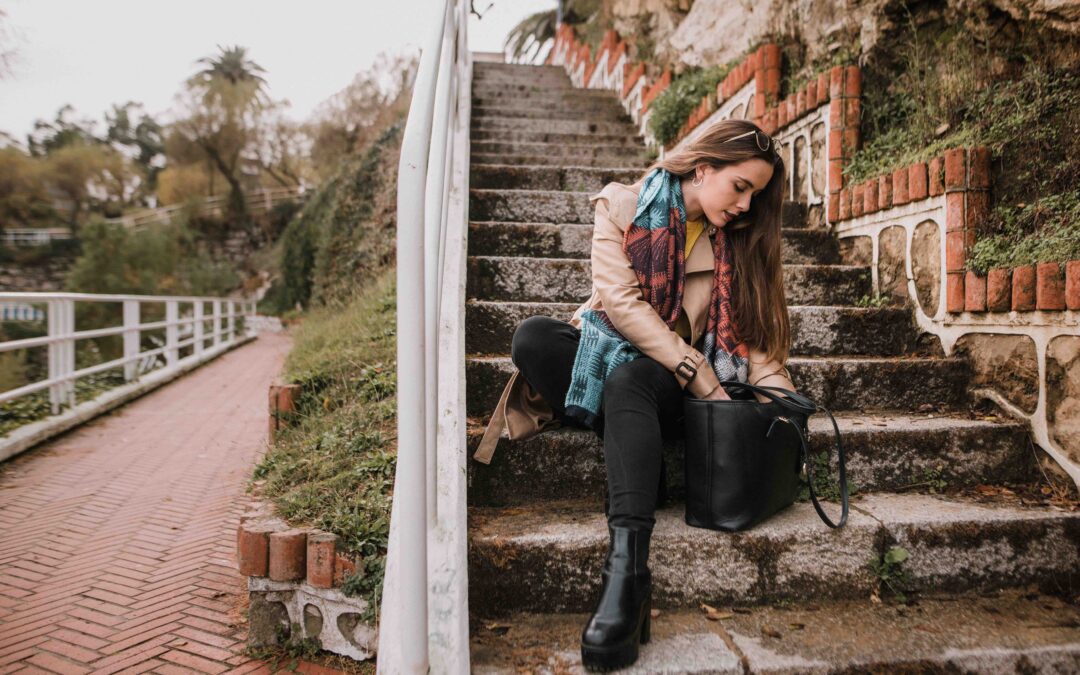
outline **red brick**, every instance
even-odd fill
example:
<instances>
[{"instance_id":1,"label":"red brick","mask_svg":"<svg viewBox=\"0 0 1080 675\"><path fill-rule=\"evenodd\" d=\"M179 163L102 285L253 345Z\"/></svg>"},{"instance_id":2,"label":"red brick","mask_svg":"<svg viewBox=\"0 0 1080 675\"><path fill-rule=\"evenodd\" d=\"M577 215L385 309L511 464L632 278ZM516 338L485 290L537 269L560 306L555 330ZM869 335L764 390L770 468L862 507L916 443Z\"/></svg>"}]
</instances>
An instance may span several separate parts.
<instances>
[{"instance_id":1,"label":"red brick","mask_svg":"<svg viewBox=\"0 0 1080 675\"><path fill-rule=\"evenodd\" d=\"M840 203L839 192L835 192L828 195L828 200L827 219L829 223L835 223L840 221Z\"/></svg>"},{"instance_id":2,"label":"red brick","mask_svg":"<svg viewBox=\"0 0 1080 675\"><path fill-rule=\"evenodd\" d=\"M946 272L958 272L963 270L965 266L967 253L965 245L965 232L961 230L946 232Z\"/></svg>"},{"instance_id":3,"label":"red brick","mask_svg":"<svg viewBox=\"0 0 1080 675\"><path fill-rule=\"evenodd\" d=\"M860 136L858 127L849 125L844 129L844 157L850 157L856 153L859 148Z\"/></svg>"},{"instance_id":4,"label":"red brick","mask_svg":"<svg viewBox=\"0 0 1080 675\"><path fill-rule=\"evenodd\" d=\"M780 46L775 43L768 43L763 47L765 60L764 63L765 68L781 69L781 53Z\"/></svg>"},{"instance_id":5,"label":"red brick","mask_svg":"<svg viewBox=\"0 0 1080 675\"><path fill-rule=\"evenodd\" d=\"M965 279L965 311L972 312L984 312L987 308L987 277L976 274L974 271L968 270Z\"/></svg>"},{"instance_id":6,"label":"red brick","mask_svg":"<svg viewBox=\"0 0 1080 675\"><path fill-rule=\"evenodd\" d=\"M777 128L780 129L784 128L788 123L788 108L785 101L781 101L777 108Z\"/></svg>"},{"instance_id":7,"label":"red brick","mask_svg":"<svg viewBox=\"0 0 1080 675\"><path fill-rule=\"evenodd\" d=\"M845 127L858 127L860 120L860 116L861 106L860 99L856 98L848 98L844 100L844 123Z\"/></svg>"},{"instance_id":8,"label":"red brick","mask_svg":"<svg viewBox=\"0 0 1080 675\"><path fill-rule=\"evenodd\" d=\"M40 652L25 660L26 662L53 672L73 675L77 674L91 672L88 667L79 665L73 662L47 652Z\"/></svg>"},{"instance_id":9,"label":"red brick","mask_svg":"<svg viewBox=\"0 0 1080 675\"><path fill-rule=\"evenodd\" d=\"M849 98L858 98L861 94L861 72L858 66L851 65L846 68L844 91L844 95Z\"/></svg>"},{"instance_id":10,"label":"red brick","mask_svg":"<svg viewBox=\"0 0 1080 675\"><path fill-rule=\"evenodd\" d=\"M829 159L828 190L831 194L837 192L844 187L843 167L843 163L841 159Z\"/></svg>"},{"instance_id":11,"label":"red brick","mask_svg":"<svg viewBox=\"0 0 1080 675\"><path fill-rule=\"evenodd\" d=\"M767 68L765 72L766 85L765 92L770 99L775 101L778 97L781 76L781 72L779 68Z\"/></svg>"},{"instance_id":12,"label":"red brick","mask_svg":"<svg viewBox=\"0 0 1080 675\"><path fill-rule=\"evenodd\" d=\"M960 271L956 272L948 272L947 277L946 300L946 310L949 312L963 312L965 304L964 281L964 272Z\"/></svg>"},{"instance_id":13,"label":"red brick","mask_svg":"<svg viewBox=\"0 0 1080 675\"><path fill-rule=\"evenodd\" d=\"M966 204L965 217L966 227L977 232L981 231L990 218L990 192L983 190L969 190L966 194Z\"/></svg>"},{"instance_id":14,"label":"red brick","mask_svg":"<svg viewBox=\"0 0 1080 675\"><path fill-rule=\"evenodd\" d=\"M883 210L892 207L892 178L891 174L886 174L878 177L878 209Z\"/></svg>"},{"instance_id":15,"label":"red brick","mask_svg":"<svg viewBox=\"0 0 1080 675\"><path fill-rule=\"evenodd\" d=\"M878 181L875 179L869 179L864 185L864 199L863 214L869 214L878 211Z\"/></svg>"},{"instance_id":16,"label":"red brick","mask_svg":"<svg viewBox=\"0 0 1080 675\"><path fill-rule=\"evenodd\" d=\"M270 579L276 581L285 581L296 580L304 578L306 570L306 530L293 529L280 532L275 532L269 535L269 557L268 570Z\"/></svg>"},{"instance_id":17,"label":"red brick","mask_svg":"<svg viewBox=\"0 0 1080 675\"><path fill-rule=\"evenodd\" d=\"M852 199L850 190L847 188L843 188L839 193L839 211L838 216L840 221L847 220L852 217L851 210L851 205Z\"/></svg>"},{"instance_id":18,"label":"red brick","mask_svg":"<svg viewBox=\"0 0 1080 675\"><path fill-rule=\"evenodd\" d=\"M264 525L248 524L241 525L237 543L237 562L241 575L248 577L266 577L268 572L268 564L270 552L270 528Z\"/></svg>"},{"instance_id":19,"label":"red brick","mask_svg":"<svg viewBox=\"0 0 1080 675\"><path fill-rule=\"evenodd\" d=\"M307 582L312 586L318 588L329 588L333 586L334 568L336 553L337 537L333 534L322 532L310 532L307 538Z\"/></svg>"},{"instance_id":20,"label":"red brick","mask_svg":"<svg viewBox=\"0 0 1080 675\"><path fill-rule=\"evenodd\" d=\"M815 109L820 103L817 97L817 80L813 79L807 84L805 89L806 93L806 105L807 109Z\"/></svg>"},{"instance_id":21,"label":"red brick","mask_svg":"<svg viewBox=\"0 0 1080 675\"><path fill-rule=\"evenodd\" d=\"M753 100L753 112L752 116L756 117L759 116L763 116L767 106L766 103L766 96L763 90L758 90L755 94Z\"/></svg>"},{"instance_id":22,"label":"red brick","mask_svg":"<svg viewBox=\"0 0 1080 675\"><path fill-rule=\"evenodd\" d=\"M83 663L89 663L97 659L101 656L98 652L54 639L42 643L37 645L39 649L76 661Z\"/></svg>"},{"instance_id":23,"label":"red brick","mask_svg":"<svg viewBox=\"0 0 1080 675\"><path fill-rule=\"evenodd\" d=\"M1065 298L1066 308L1070 310L1076 310L1080 309L1080 260L1074 260L1066 263L1066 275Z\"/></svg>"},{"instance_id":24,"label":"red brick","mask_svg":"<svg viewBox=\"0 0 1080 675\"><path fill-rule=\"evenodd\" d=\"M830 99L838 99L844 97L844 81L845 75L843 66L835 66L829 71L830 82L829 91L830 95Z\"/></svg>"},{"instance_id":25,"label":"red brick","mask_svg":"<svg viewBox=\"0 0 1080 675\"><path fill-rule=\"evenodd\" d=\"M860 217L863 213L863 209L865 204L864 200L865 184L861 183L854 186L852 193L851 212L853 217Z\"/></svg>"},{"instance_id":26,"label":"red brick","mask_svg":"<svg viewBox=\"0 0 1080 675\"><path fill-rule=\"evenodd\" d=\"M802 117L806 112L807 108L806 89L801 89L795 94L796 108L796 117Z\"/></svg>"},{"instance_id":27,"label":"red brick","mask_svg":"<svg viewBox=\"0 0 1080 675\"><path fill-rule=\"evenodd\" d=\"M990 152L988 148L984 146L979 146L970 149L968 157L968 187L976 189L990 189Z\"/></svg>"},{"instance_id":28,"label":"red brick","mask_svg":"<svg viewBox=\"0 0 1080 675\"><path fill-rule=\"evenodd\" d=\"M338 554L335 556L334 571L334 577L333 586L341 586L349 576L355 573L356 569L356 563L348 557Z\"/></svg>"},{"instance_id":29,"label":"red brick","mask_svg":"<svg viewBox=\"0 0 1080 675\"><path fill-rule=\"evenodd\" d=\"M1040 310L1065 310L1065 278L1059 263L1055 262L1037 264L1036 303L1036 308Z\"/></svg>"},{"instance_id":30,"label":"red brick","mask_svg":"<svg viewBox=\"0 0 1080 675\"><path fill-rule=\"evenodd\" d=\"M844 125L843 115L844 111L844 99L836 98L829 101L829 122L831 131L841 131Z\"/></svg>"},{"instance_id":31,"label":"red brick","mask_svg":"<svg viewBox=\"0 0 1080 675\"><path fill-rule=\"evenodd\" d=\"M1007 269L996 268L989 270L987 278L987 310L993 312L1008 312L1011 307L1011 272Z\"/></svg>"},{"instance_id":32,"label":"red brick","mask_svg":"<svg viewBox=\"0 0 1080 675\"><path fill-rule=\"evenodd\" d=\"M840 160L844 157L843 150L843 133L842 129L834 129L829 130L829 139L828 158L831 160Z\"/></svg>"},{"instance_id":33,"label":"red brick","mask_svg":"<svg viewBox=\"0 0 1080 675\"><path fill-rule=\"evenodd\" d=\"M945 228L946 232L950 232L962 230L966 228L965 207L965 192L955 192L946 194L945 223Z\"/></svg>"},{"instance_id":34,"label":"red brick","mask_svg":"<svg viewBox=\"0 0 1080 675\"><path fill-rule=\"evenodd\" d=\"M937 196L945 192L943 172L944 159L939 156L931 159L928 165L928 192L930 196Z\"/></svg>"},{"instance_id":35,"label":"red brick","mask_svg":"<svg viewBox=\"0 0 1080 675\"><path fill-rule=\"evenodd\" d=\"M966 148L952 148L945 151L944 159L944 181L945 189L950 191L955 190L963 190L966 186Z\"/></svg>"},{"instance_id":36,"label":"red brick","mask_svg":"<svg viewBox=\"0 0 1080 675\"><path fill-rule=\"evenodd\" d=\"M927 198L928 194L927 173L927 165L923 162L911 164L908 170L908 195L909 201L917 201Z\"/></svg>"},{"instance_id":37,"label":"red brick","mask_svg":"<svg viewBox=\"0 0 1080 675\"><path fill-rule=\"evenodd\" d=\"M1034 264L1022 267L1014 268L1012 275L1012 310L1017 311L1029 311L1035 309L1036 299L1036 273Z\"/></svg>"},{"instance_id":38,"label":"red brick","mask_svg":"<svg viewBox=\"0 0 1080 675\"><path fill-rule=\"evenodd\" d=\"M188 673L193 670L201 672L210 673L213 675L227 671L230 668L224 664L207 659L185 652L174 649L160 655L159 658L176 664L184 668Z\"/></svg>"},{"instance_id":39,"label":"red brick","mask_svg":"<svg viewBox=\"0 0 1080 675\"><path fill-rule=\"evenodd\" d=\"M908 191L908 178L909 172L906 167L897 169L893 172L892 179L892 196L894 205L901 205L909 202Z\"/></svg>"},{"instance_id":40,"label":"red brick","mask_svg":"<svg viewBox=\"0 0 1080 675\"><path fill-rule=\"evenodd\" d=\"M830 100L829 91L829 75L826 71L819 74L817 81L817 96L818 106Z\"/></svg>"}]
</instances>

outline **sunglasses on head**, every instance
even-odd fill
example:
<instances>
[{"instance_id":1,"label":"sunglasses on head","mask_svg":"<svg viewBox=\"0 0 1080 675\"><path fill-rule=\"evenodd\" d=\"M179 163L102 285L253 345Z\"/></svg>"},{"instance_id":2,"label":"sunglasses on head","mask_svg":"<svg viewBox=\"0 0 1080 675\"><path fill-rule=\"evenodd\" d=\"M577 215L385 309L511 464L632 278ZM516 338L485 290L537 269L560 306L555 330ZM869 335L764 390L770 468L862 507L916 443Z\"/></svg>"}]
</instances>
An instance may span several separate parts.
<instances>
[{"instance_id":1,"label":"sunglasses on head","mask_svg":"<svg viewBox=\"0 0 1080 675\"><path fill-rule=\"evenodd\" d=\"M755 142L759 150L766 152L771 148L778 155L780 151L780 143L763 132L756 129L728 139L726 141L734 141L752 135L754 136Z\"/></svg>"}]
</instances>

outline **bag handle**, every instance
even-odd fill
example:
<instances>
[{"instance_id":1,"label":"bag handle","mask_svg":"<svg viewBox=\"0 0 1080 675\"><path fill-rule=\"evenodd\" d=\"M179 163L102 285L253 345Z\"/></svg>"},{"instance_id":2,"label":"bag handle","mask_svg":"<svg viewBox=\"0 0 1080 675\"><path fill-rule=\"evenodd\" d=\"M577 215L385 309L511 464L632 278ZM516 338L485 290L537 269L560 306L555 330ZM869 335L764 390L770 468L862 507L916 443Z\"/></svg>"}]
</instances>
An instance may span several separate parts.
<instances>
[{"instance_id":1,"label":"bag handle","mask_svg":"<svg viewBox=\"0 0 1080 675\"><path fill-rule=\"evenodd\" d=\"M804 414L808 416L819 411L825 413L831 421L834 431L834 441L838 456L839 478L842 511L839 523L834 523L821 507L814 488L812 462L809 461L809 451L807 441L802 428L790 420L786 420L796 428L800 439L802 460L813 505L820 518L831 528L843 527L846 523L849 511L849 494L846 476L846 460L837 423L832 413L827 409L818 405L807 397L782 387L756 385L730 380L721 381L721 386L743 389L758 393L787 409Z\"/></svg>"}]
</instances>

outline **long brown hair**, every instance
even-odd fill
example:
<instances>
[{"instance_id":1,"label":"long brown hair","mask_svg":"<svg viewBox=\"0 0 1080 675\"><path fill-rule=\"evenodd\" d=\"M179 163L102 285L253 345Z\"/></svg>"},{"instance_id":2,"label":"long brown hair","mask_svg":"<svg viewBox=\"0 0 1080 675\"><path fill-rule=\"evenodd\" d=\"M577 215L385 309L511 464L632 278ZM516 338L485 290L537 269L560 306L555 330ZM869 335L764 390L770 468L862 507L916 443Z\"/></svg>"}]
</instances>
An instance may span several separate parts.
<instances>
[{"instance_id":1,"label":"long brown hair","mask_svg":"<svg viewBox=\"0 0 1080 675\"><path fill-rule=\"evenodd\" d=\"M714 124L684 149L671 154L649 167L648 172L660 167L680 178L691 178L697 167L704 164L717 168L755 158L764 160L773 166L773 174L765 188L751 199L750 209L725 227L731 244L734 265L732 301L736 334L750 348L765 352L768 360L786 361L790 350L790 327L783 280L781 224L786 175L783 161L770 144L764 152L760 149L756 136L767 137L758 126L748 120L726 119ZM732 138L751 131L759 132L728 142Z\"/></svg>"}]
</instances>

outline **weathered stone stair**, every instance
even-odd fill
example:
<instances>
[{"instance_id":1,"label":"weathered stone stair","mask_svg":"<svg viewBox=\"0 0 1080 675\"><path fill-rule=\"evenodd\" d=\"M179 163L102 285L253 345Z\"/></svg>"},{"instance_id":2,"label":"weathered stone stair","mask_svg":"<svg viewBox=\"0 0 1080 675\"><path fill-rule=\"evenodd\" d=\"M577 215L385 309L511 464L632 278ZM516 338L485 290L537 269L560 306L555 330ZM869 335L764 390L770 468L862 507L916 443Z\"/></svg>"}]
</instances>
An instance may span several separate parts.
<instances>
[{"instance_id":1,"label":"weathered stone stair","mask_svg":"<svg viewBox=\"0 0 1080 675\"><path fill-rule=\"evenodd\" d=\"M724 636L693 612L702 601L715 606L859 602L879 586L867 563L898 543L912 554L906 565L915 587L928 595L946 593L959 604L974 596L1036 585L1059 592L1080 580L1080 516L1041 508L980 504L913 491L923 484L967 486L998 481L1030 481L1036 470L1025 426L1005 419L969 414L968 366L921 343L909 309L854 307L871 290L869 268L842 264L836 240L828 232L807 228L804 208L788 203L784 215L785 284L793 327L793 355L788 364L798 389L835 411L848 455L849 478L857 488L848 525L839 531L825 528L809 504L800 502L749 532L728 534L687 527L683 522L681 447L676 442L665 443L671 503L659 512L653 538L654 605L671 614L669 630L642 651L642 672L726 672L723 659L734 658L733 673L756 669L753 646L732 632ZM513 367L508 355L512 331L521 320L536 313L566 319L590 293L589 252L593 206L586 198L609 181L633 182L647 163L637 132L610 93L574 90L561 69L477 63L474 75L466 346L470 445L474 447ZM605 481L601 442L591 433L561 428L518 443L502 439L490 466L469 462L470 611L474 619L474 671L509 672L523 665L510 651L531 648L528 670L555 672L576 668L574 642L545 631L545 626L567 626L566 612L589 612L596 600L607 536L603 513ZM811 419L811 443L817 451L831 446L827 419ZM502 621L514 635L500 643L487 632L490 620ZM828 662L818 671L844 670L867 660L853 657ZM1080 661L1079 630L1063 658ZM716 657L703 668L701 649ZM894 649L909 658L918 651Z\"/></svg>"}]
</instances>

